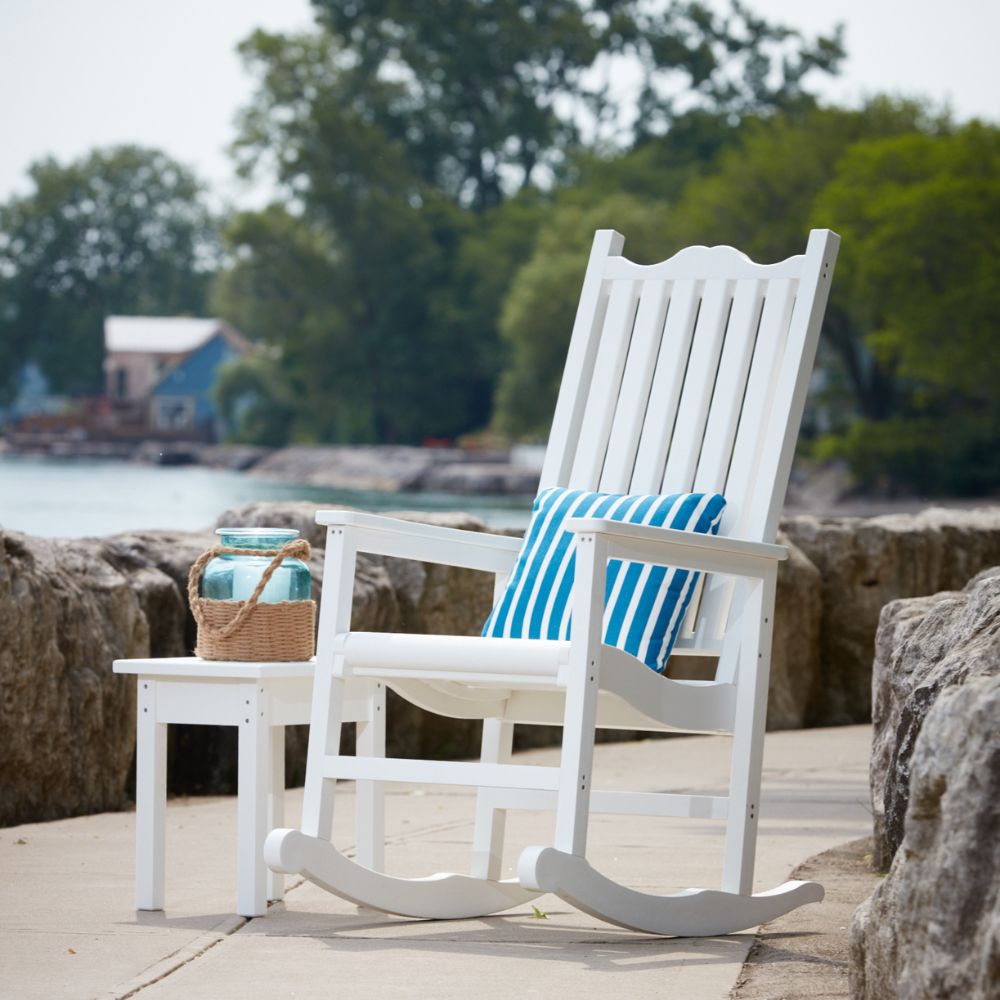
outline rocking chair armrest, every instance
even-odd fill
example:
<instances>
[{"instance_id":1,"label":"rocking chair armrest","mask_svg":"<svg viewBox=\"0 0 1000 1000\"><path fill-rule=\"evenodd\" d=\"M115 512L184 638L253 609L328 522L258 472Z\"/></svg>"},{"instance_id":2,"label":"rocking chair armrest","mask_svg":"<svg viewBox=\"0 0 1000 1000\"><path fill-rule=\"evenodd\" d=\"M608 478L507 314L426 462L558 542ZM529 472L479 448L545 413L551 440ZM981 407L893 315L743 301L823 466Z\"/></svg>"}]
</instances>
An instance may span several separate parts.
<instances>
[{"instance_id":1,"label":"rocking chair armrest","mask_svg":"<svg viewBox=\"0 0 1000 1000\"><path fill-rule=\"evenodd\" d=\"M608 543L608 558L623 558L693 570L760 578L774 571L778 562L789 558L786 546L704 534L671 528L632 524L601 518L567 518L565 527L577 534L596 534Z\"/></svg>"},{"instance_id":2,"label":"rocking chair armrest","mask_svg":"<svg viewBox=\"0 0 1000 1000\"><path fill-rule=\"evenodd\" d=\"M340 527L350 533L357 551L497 573L509 573L522 544L521 538L446 527L361 512L332 509L316 511L316 522L333 528Z\"/></svg>"}]
</instances>

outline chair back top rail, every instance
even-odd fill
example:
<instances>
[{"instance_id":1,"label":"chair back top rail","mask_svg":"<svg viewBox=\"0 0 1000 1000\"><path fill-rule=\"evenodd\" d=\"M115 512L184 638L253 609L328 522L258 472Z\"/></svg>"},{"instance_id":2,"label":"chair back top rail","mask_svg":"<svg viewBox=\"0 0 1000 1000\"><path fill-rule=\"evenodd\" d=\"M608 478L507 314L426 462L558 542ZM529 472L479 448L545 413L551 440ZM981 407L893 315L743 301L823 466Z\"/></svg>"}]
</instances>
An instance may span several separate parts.
<instances>
[{"instance_id":1,"label":"chair back top rail","mask_svg":"<svg viewBox=\"0 0 1000 1000\"><path fill-rule=\"evenodd\" d=\"M839 238L829 230L813 230L805 253L774 264L757 264L732 247L689 247L660 264L638 265L621 256L625 238L610 229L595 234L543 468L541 485L637 492L720 491L728 498L721 533L760 542L774 539L815 354Z\"/></svg>"}]
</instances>

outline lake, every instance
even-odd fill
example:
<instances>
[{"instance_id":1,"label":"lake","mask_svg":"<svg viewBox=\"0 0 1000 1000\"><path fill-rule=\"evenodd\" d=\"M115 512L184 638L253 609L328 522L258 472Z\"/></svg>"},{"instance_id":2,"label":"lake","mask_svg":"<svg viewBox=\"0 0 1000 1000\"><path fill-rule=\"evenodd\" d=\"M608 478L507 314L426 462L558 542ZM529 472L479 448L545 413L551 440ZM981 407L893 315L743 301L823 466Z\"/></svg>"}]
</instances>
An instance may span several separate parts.
<instances>
[{"instance_id":1,"label":"lake","mask_svg":"<svg viewBox=\"0 0 1000 1000\"><path fill-rule=\"evenodd\" d=\"M344 505L372 511L400 510L465 511L480 517L493 528L525 528L532 502L527 498L426 493L393 493L341 490L266 480L242 473L196 466L162 467L107 460L46 458L0 454L0 527L46 537L86 537L142 529L196 530L211 527L226 508L263 500L305 500L332 506Z\"/></svg>"}]
</instances>

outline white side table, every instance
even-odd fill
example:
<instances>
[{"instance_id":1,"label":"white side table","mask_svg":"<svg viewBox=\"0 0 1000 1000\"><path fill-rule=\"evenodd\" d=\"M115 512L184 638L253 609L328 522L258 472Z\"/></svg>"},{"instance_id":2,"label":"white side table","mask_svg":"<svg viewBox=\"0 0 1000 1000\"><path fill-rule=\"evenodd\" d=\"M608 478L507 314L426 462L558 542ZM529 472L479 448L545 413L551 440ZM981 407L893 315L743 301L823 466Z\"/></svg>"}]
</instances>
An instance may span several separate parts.
<instances>
[{"instance_id":1,"label":"white side table","mask_svg":"<svg viewBox=\"0 0 1000 1000\"><path fill-rule=\"evenodd\" d=\"M114 672L137 675L136 862L136 908L142 910L161 910L164 906L166 772L167 727L170 723L233 725L238 727L238 775L237 912L246 917L265 914L268 901L283 898L284 877L267 869L261 851L268 831L283 823L284 785L284 725L309 723L314 662L246 662L208 661L193 657L115 660ZM360 705L356 718L363 718L366 710Z\"/></svg>"}]
</instances>

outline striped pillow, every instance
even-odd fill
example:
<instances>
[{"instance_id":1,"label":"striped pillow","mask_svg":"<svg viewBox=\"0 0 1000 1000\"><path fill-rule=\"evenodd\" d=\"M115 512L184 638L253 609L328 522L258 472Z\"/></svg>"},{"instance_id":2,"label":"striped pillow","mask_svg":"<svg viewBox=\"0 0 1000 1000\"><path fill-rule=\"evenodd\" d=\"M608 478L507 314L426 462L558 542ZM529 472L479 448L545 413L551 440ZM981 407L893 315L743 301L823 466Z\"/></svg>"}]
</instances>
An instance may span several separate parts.
<instances>
[{"instance_id":1,"label":"striped pillow","mask_svg":"<svg viewBox=\"0 0 1000 1000\"><path fill-rule=\"evenodd\" d=\"M600 517L628 523L667 527L716 534L726 501L720 494L624 495L555 488L542 491L535 500L531 520L510 578L483 629L483 636L494 637L567 640L570 634L575 555L574 534L562 526L568 517ZM603 643L625 650L659 673L664 671L698 578L697 572L631 561L609 560L606 580Z\"/></svg>"}]
</instances>

